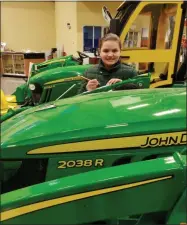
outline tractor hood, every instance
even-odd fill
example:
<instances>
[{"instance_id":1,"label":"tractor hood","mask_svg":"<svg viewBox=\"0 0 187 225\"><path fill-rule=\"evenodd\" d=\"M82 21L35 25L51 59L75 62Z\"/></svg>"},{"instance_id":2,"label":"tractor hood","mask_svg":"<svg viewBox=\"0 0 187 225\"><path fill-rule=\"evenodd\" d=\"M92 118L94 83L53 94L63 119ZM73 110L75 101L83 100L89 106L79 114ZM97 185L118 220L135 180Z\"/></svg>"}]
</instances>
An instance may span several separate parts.
<instances>
[{"instance_id":1,"label":"tractor hood","mask_svg":"<svg viewBox=\"0 0 187 225\"><path fill-rule=\"evenodd\" d=\"M30 79L29 83L32 84L38 83L39 84L42 86L46 83L52 81L69 77L74 77L78 75L81 75L85 70L91 66L92 65L76 65L78 66L74 66L60 67L56 68L41 72L30 78Z\"/></svg>"},{"instance_id":2,"label":"tractor hood","mask_svg":"<svg viewBox=\"0 0 187 225\"><path fill-rule=\"evenodd\" d=\"M117 91L79 96L41 105L27 110L13 117L2 123L1 130L1 153L2 157L18 157L33 149L56 144L98 139L126 136L128 137L137 135L173 132L182 131L186 131L186 88L167 88L163 89L150 89ZM10 149L11 153L6 150ZM12 151L16 149L19 151Z\"/></svg>"}]
</instances>

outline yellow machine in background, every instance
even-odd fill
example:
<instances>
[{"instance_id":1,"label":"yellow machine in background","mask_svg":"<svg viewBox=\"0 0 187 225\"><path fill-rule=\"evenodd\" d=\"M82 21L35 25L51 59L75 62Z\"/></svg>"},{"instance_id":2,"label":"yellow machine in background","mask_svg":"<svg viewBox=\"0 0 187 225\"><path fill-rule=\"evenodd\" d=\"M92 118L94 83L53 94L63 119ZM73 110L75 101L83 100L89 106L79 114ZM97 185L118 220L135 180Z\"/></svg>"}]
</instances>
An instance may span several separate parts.
<instances>
[{"instance_id":1,"label":"yellow machine in background","mask_svg":"<svg viewBox=\"0 0 187 225\"><path fill-rule=\"evenodd\" d=\"M185 57L187 58L185 44L182 48L182 38L186 40L187 34L186 20L187 16L187 2L181 0L177 1L150 1L125 1L118 7L117 12L113 19L106 7L103 7L103 16L110 26L109 31L118 35L122 43L121 60L125 63L132 64L140 74L151 74L150 88L166 87L170 87L174 84L184 82L187 76L185 69L185 65L181 66L184 70L179 70L181 63L187 61ZM29 89L30 84L40 87L37 94L39 98L43 95L42 104L45 98L45 102L52 101L50 98L51 93L54 93L54 89L49 88L44 88L44 80L52 82L54 82L58 73L59 80L70 77L69 72L72 69L64 68L56 68L58 72L55 71L55 67L59 67L59 65L53 65L53 73L55 74L48 73L42 63L40 69L45 69L45 72L37 78L37 73L35 77L31 77L32 81L30 80L14 92L16 96L5 96L1 93L1 115L7 111L10 108L16 107L15 102L23 103L26 107L31 98L32 105L37 104L39 100L33 103L33 98L36 98L36 93ZM64 91L57 86L58 97ZM79 52L80 57L84 58L85 54ZM80 66L80 71L84 71L83 66ZM73 58L70 58L70 62L72 62ZM48 61L43 64L49 63Z\"/></svg>"},{"instance_id":2,"label":"yellow machine in background","mask_svg":"<svg viewBox=\"0 0 187 225\"><path fill-rule=\"evenodd\" d=\"M3 115L10 109L13 109L17 107L16 100L16 96L14 95L7 95L5 96L3 91L1 89L1 110L0 114Z\"/></svg>"},{"instance_id":3,"label":"yellow machine in background","mask_svg":"<svg viewBox=\"0 0 187 225\"><path fill-rule=\"evenodd\" d=\"M123 62L134 65L139 72L145 73L145 71L149 71L152 75L150 88L153 88L172 85L181 62L180 60L182 36L187 32L185 28L185 11L187 4L183 1L147 1L131 2L126 1L121 4L117 10L116 16L110 22L112 32L119 35L122 43L122 49L121 58Z\"/></svg>"}]
</instances>

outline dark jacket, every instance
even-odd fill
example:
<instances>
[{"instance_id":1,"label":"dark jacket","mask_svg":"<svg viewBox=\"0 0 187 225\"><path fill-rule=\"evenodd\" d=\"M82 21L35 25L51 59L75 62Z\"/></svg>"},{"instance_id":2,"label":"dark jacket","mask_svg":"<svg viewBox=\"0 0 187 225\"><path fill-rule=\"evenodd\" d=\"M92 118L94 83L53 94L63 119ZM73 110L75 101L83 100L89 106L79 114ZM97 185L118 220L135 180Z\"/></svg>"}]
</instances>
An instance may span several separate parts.
<instances>
[{"instance_id":1,"label":"dark jacket","mask_svg":"<svg viewBox=\"0 0 187 225\"><path fill-rule=\"evenodd\" d=\"M106 85L109 80L113 78L117 78L123 80L137 76L137 72L136 71L132 66L118 62L109 70L107 70L104 66L102 61L100 61L99 64L95 65L84 72L83 76L89 79L97 79L100 84L100 86L102 86ZM81 93L88 90L86 90L87 81L84 80L81 87L78 91L78 93Z\"/></svg>"}]
</instances>

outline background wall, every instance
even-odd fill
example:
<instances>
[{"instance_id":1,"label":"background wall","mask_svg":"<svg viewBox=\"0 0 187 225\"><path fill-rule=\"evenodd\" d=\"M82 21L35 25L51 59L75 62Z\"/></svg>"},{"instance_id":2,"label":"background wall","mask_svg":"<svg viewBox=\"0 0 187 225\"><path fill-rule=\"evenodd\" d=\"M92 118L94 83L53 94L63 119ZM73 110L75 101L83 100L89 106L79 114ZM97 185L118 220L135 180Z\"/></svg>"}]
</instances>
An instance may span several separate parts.
<instances>
[{"instance_id":1,"label":"background wall","mask_svg":"<svg viewBox=\"0 0 187 225\"><path fill-rule=\"evenodd\" d=\"M29 49L33 51L50 51L52 47L57 47L59 50L58 54L61 54L62 47L64 46L64 51L68 54L75 54L76 50L83 51L83 26L89 25L96 26L108 26L103 17L101 9L103 5L107 6L113 17L116 13L116 9L121 4L121 0L115 2L1 2L1 41L6 42L9 48L13 49L15 51L20 51ZM72 29L68 29L67 23L70 23Z\"/></svg>"},{"instance_id":2,"label":"background wall","mask_svg":"<svg viewBox=\"0 0 187 225\"><path fill-rule=\"evenodd\" d=\"M1 41L6 42L8 47L15 51L21 51L24 49L30 49L34 51L44 51L52 49L50 48L56 46L56 39L55 16L55 11L54 2L1 2Z\"/></svg>"},{"instance_id":3,"label":"background wall","mask_svg":"<svg viewBox=\"0 0 187 225\"><path fill-rule=\"evenodd\" d=\"M55 10L56 32L56 42L57 48L61 50L64 45L64 51L70 54L75 54L77 50L83 51L83 26L89 25L102 26L108 26L104 19L102 15L102 6L106 5L113 16L116 14L116 8L121 4L121 0L116 2L55 2ZM66 23L70 23L71 27L69 30Z\"/></svg>"},{"instance_id":4,"label":"background wall","mask_svg":"<svg viewBox=\"0 0 187 225\"><path fill-rule=\"evenodd\" d=\"M77 3L75 2L55 2L55 12L56 32L56 45L59 50L59 54L62 50L63 47L65 49L63 50L69 54L75 54L75 53L77 50L77 19L78 21L77 14ZM70 23L70 29L68 28L67 23Z\"/></svg>"},{"instance_id":5,"label":"background wall","mask_svg":"<svg viewBox=\"0 0 187 225\"><path fill-rule=\"evenodd\" d=\"M79 51L83 51L83 26L91 25L92 26L108 26L107 22L104 19L102 15L102 7L105 5L108 9L113 17L114 16L115 16L117 8L123 2L121 1L116 1L114 2L77 2L77 48Z\"/></svg>"}]
</instances>

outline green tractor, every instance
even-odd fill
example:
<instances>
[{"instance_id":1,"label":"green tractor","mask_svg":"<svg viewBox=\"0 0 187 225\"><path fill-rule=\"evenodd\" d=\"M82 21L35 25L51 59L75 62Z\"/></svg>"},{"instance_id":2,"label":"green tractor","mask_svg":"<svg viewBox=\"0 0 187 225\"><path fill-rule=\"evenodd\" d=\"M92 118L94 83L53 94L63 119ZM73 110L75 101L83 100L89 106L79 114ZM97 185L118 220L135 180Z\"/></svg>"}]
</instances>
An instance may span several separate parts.
<instances>
[{"instance_id":1,"label":"green tractor","mask_svg":"<svg viewBox=\"0 0 187 225\"><path fill-rule=\"evenodd\" d=\"M45 71L38 74L30 79L29 84L29 88L30 89L26 88L27 92L25 94L27 100L24 105L17 109L9 109L7 113L1 116L1 123L8 119L17 114L29 108L37 105L41 105L45 103L67 98L77 95L79 89L82 83L82 80L84 80L84 76L81 75L87 68L92 65L83 65L81 66L76 66L66 67L62 69L60 68L52 69L49 71ZM131 83L135 84L139 88L149 88L150 84L150 73L146 74L142 74L138 76L133 79L128 79L123 81L119 83L115 86L106 86L98 88L96 90L89 92L90 94L98 92L106 92L114 89L118 89L122 86ZM17 96L19 92L21 99L23 89L17 87ZM53 73L53 69L55 74L56 80L51 76ZM86 91L83 95L89 93ZM29 92L30 98L28 95Z\"/></svg>"},{"instance_id":2,"label":"green tractor","mask_svg":"<svg viewBox=\"0 0 187 225\"><path fill-rule=\"evenodd\" d=\"M151 75L149 88L172 87L178 82L182 82L181 86L184 86L184 75L179 73L178 72L180 62L179 62L181 51L181 43L184 27L186 12L186 4L184 1L172 2L174 1L158 2L159 1L144 2L140 1L134 2L125 1L117 10L117 12L114 18L112 18L109 12L105 9L105 18L109 18L110 26L110 31L119 35L122 43L121 61L125 63L130 63L137 67L139 74L147 74ZM77 61L71 58L61 58L39 64L33 66L31 72L32 76L27 83L17 88L16 92L13 93L16 97L18 105L21 105L22 109L13 110L9 110L7 115L3 116L0 121L3 121L15 114L26 109L30 106L45 103L60 98L64 98L73 96L76 94L82 80L85 79L80 75L91 65L75 65L81 61L82 63L84 57L88 57L84 53L78 52L79 56L81 60ZM142 42L132 42L138 46L134 47L130 45L130 34L134 26L138 27L138 25L141 20L147 21L146 26L148 37L147 35L145 44L142 36ZM135 35L140 36L140 32ZM75 66L67 66L72 64ZM141 26L139 30L143 29ZM168 37L169 32L171 35ZM63 61L63 63L58 61Z\"/></svg>"},{"instance_id":3,"label":"green tractor","mask_svg":"<svg viewBox=\"0 0 187 225\"><path fill-rule=\"evenodd\" d=\"M1 124L1 162L4 169L1 184L2 195L1 200L1 224L96 224L173 224L186 223L186 148L187 144L186 123L186 88L139 89L102 92L105 87L98 93L90 93L47 103L33 107L18 114ZM117 84L111 85L113 91Z\"/></svg>"},{"instance_id":4,"label":"green tractor","mask_svg":"<svg viewBox=\"0 0 187 225\"><path fill-rule=\"evenodd\" d=\"M44 71L37 74L31 77L28 81L28 82L21 86L17 88L15 93L13 93L19 101L18 104L23 106L30 105L34 105L37 103L39 103L42 92L45 96L45 92L46 86L50 86L47 84L52 84L54 85L55 83L59 84L63 84L62 85L58 91L58 95L57 97L69 88L72 84L73 83L78 84L77 88L80 87L80 84L83 79L81 76L85 70L91 66L92 65L75 65L77 66L61 67L63 68L60 67ZM51 89L52 89L52 85L51 85ZM37 94L37 98L36 100L36 96Z\"/></svg>"},{"instance_id":5,"label":"green tractor","mask_svg":"<svg viewBox=\"0 0 187 225\"><path fill-rule=\"evenodd\" d=\"M95 90L71 97L66 95L76 88L73 82L65 89L60 88L63 83L72 82L71 77L76 79L81 78L82 70L75 75L46 79L40 74L49 72L44 71L35 75L29 80L28 87L30 87L33 106L28 105L24 108L20 108L20 113L1 123L1 163L4 170L1 179L1 212L0 219L2 224L79 224L84 225L97 224L124 225L131 224L135 225L148 224L186 224L186 154L187 146L186 119L186 87L184 83L176 86L174 76L177 70L176 66L172 77L170 73L174 67L174 60L177 54L176 49L144 51L145 57L141 54L143 62L163 61L163 55L158 58L159 53L166 53L165 59L170 59L169 68L166 80L151 78L149 73L109 86L102 87ZM126 2L118 9L118 16L121 22L121 29L125 27L131 15L137 14L145 4L158 4L153 2L136 3ZM145 89L119 90L123 85L134 82ZM177 2L177 16L176 23L178 27L182 17L182 4ZM176 37L171 47L176 48ZM122 53L123 59L129 56ZM59 70L63 68L56 68L51 70ZM133 57L140 57L136 53ZM59 93L54 91L59 88Z\"/></svg>"},{"instance_id":6,"label":"green tractor","mask_svg":"<svg viewBox=\"0 0 187 225\"><path fill-rule=\"evenodd\" d=\"M55 59L48 60L44 62L38 64L38 63L33 64L31 68L30 74L26 83L21 85L17 87L15 91L12 95L8 96L4 96L4 94L1 89L1 92L3 96L1 96L1 102L3 102L6 104L1 104L1 110L2 122L5 114L5 117L7 117L6 113L8 112L9 116L20 111L19 107L23 107L29 105L34 105L34 103L32 99L32 92L29 87L29 82L33 83L38 82L36 85L40 86L42 82L48 82L52 80L53 81L57 79L62 78L74 77L83 73L85 69L89 68L86 66L82 67L84 59L89 57L89 56L81 52L77 51L79 57L76 57L72 55L60 57ZM72 66L72 68L66 69L63 68L68 67L69 67ZM66 89L66 85L63 87L65 92ZM43 86L41 86L41 89L43 89ZM78 78L82 79L81 77ZM15 110L10 110L13 109Z\"/></svg>"},{"instance_id":7,"label":"green tractor","mask_svg":"<svg viewBox=\"0 0 187 225\"><path fill-rule=\"evenodd\" d=\"M90 57L89 56L81 52L77 51L79 57L77 58L72 55L66 56L61 57L53 59L37 64L36 63L32 65L30 75L26 83L22 85L20 85L12 95L16 95L16 100L18 105L24 105L31 99L32 95L31 91L29 87L29 84L38 83L38 85L42 85L41 87L42 89L45 82L48 82L53 81L62 78L75 77L76 75L85 72L83 71L89 67L85 66L82 67L84 58ZM68 67L73 66L72 69ZM69 68L64 68L67 67Z\"/></svg>"},{"instance_id":8,"label":"green tractor","mask_svg":"<svg viewBox=\"0 0 187 225\"><path fill-rule=\"evenodd\" d=\"M59 67L73 66L78 65L83 65L83 62L85 58L89 58L89 56L82 52L78 51L77 52L79 57L76 57L72 55L64 56L63 56L49 60L46 61L41 63L36 63L32 65L31 69L31 73L30 75L32 76L44 71L51 69L53 69Z\"/></svg>"}]
</instances>

